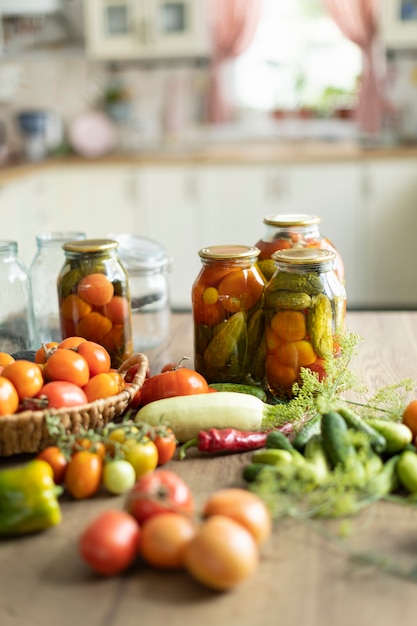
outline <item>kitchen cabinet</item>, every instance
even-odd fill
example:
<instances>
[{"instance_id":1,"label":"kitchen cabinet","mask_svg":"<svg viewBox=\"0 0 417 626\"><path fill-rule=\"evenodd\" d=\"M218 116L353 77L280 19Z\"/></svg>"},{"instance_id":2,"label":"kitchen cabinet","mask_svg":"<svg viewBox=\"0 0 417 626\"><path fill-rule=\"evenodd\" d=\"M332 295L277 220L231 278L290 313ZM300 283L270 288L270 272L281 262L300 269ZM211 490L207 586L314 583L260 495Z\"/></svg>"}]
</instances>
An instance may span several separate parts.
<instances>
[{"instance_id":1,"label":"kitchen cabinet","mask_svg":"<svg viewBox=\"0 0 417 626\"><path fill-rule=\"evenodd\" d=\"M207 0L86 0L85 9L85 29L87 52L90 57L105 59L119 59L123 58L146 59L207 56L209 52L209 40L208 23L206 12Z\"/></svg>"},{"instance_id":2,"label":"kitchen cabinet","mask_svg":"<svg viewBox=\"0 0 417 626\"><path fill-rule=\"evenodd\" d=\"M367 275L367 292L363 294L363 303L371 307L388 308L398 307L416 308L417 304L417 209L417 161L413 159L390 159L381 161L369 161L366 165L365 205L360 228L367 233L366 247L368 263L363 268L363 273Z\"/></svg>"}]
</instances>

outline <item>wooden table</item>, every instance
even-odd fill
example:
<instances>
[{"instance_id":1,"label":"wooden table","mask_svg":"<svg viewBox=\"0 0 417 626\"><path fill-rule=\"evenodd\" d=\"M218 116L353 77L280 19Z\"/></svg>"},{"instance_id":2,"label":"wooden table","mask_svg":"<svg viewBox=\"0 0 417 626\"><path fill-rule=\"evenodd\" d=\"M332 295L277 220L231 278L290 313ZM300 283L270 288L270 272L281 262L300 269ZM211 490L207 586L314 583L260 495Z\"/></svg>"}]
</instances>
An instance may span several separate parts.
<instances>
[{"instance_id":1,"label":"wooden table","mask_svg":"<svg viewBox=\"0 0 417 626\"><path fill-rule=\"evenodd\" d=\"M252 577L230 592L217 594L201 586L182 572L162 572L142 566L123 576L104 580L93 575L77 554L77 540L81 531L99 512L111 507L122 507L124 498L101 496L85 501L62 501L63 521L59 526L40 534L0 543L0 626L159 626L207 626L352 626L385 626L414 623L417 584L394 577L372 566L355 563L344 552L309 528L289 519L276 523L273 535L263 549L261 565ZM417 312L397 312L381 313L353 312L348 314L348 328L364 337L354 366L371 390L410 377L417 379ZM360 550L384 550L397 564L417 565L417 511L386 503L378 503L350 522L352 533L348 538L349 544ZM214 458L190 457L183 461L172 461L166 467L176 472L189 483L199 506L209 493L220 487L242 485L241 470L248 461L250 454L237 454ZM173 317L173 339L165 350L153 356L152 366L156 370L163 363L192 352L192 328L190 315L178 314Z\"/></svg>"}]
</instances>

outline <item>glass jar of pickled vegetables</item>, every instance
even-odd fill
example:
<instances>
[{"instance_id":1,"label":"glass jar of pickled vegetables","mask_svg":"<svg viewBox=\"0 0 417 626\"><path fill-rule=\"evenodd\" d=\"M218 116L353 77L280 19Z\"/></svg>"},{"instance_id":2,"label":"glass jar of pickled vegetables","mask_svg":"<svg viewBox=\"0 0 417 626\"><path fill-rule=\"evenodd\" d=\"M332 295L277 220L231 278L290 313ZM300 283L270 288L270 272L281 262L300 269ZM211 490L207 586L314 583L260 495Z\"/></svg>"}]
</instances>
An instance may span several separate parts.
<instances>
[{"instance_id":1,"label":"glass jar of pickled vegetables","mask_svg":"<svg viewBox=\"0 0 417 626\"><path fill-rule=\"evenodd\" d=\"M325 375L326 358L337 354L340 349L338 341L345 331L346 299L345 289L333 268L336 256L333 251L310 248L298 248L278 251L271 256L277 269L265 288L264 300L265 304L265 326L266 356L265 373L268 389L274 397L285 400L292 397L292 385L299 380L300 369L304 367L316 372L321 380Z\"/></svg>"},{"instance_id":2,"label":"glass jar of pickled vegetables","mask_svg":"<svg viewBox=\"0 0 417 626\"><path fill-rule=\"evenodd\" d=\"M131 300L127 273L117 254L118 242L110 239L88 239L65 242L62 247L65 253L66 260L59 274L57 284L62 339L76 335L104 346L110 352L112 367L116 368L132 354Z\"/></svg>"},{"instance_id":3,"label":"glass jar of pickled vegetables","mask_svg":"<svg viewBox=\"0 0 417 626\"><path fill-rule=\"evenodd\" d=\"M264 379L265 364L263 295L265 282L256 264L259 251L256 247L240 245L218 245L201 249L199 253L203 266L192 287L192 302L194 329L194 350L195 368L210 382L242 382L259 383Z\"/></svg>"},{"instance_id":4,"label":"glass jar of pickled vegetables","mask_svg":"<svg viewBox=\"0 0 417 626\"><path fill-rule=\"evenodd\" d=\"M341 256L331 241L320 233L319 226L321 220L318 216L306 214L279 214L265 217L263 221L266 226L266 232L259 241L254 245L260 249L259 260L259 266L267 281L271 277L275 269L271 256L276 250L295 248L314 248L327 249L334 252L336 256L334 264L334 269L338 275L340 280L344 283L345 277L344 264Z\"/></svg>"}]
</instances>

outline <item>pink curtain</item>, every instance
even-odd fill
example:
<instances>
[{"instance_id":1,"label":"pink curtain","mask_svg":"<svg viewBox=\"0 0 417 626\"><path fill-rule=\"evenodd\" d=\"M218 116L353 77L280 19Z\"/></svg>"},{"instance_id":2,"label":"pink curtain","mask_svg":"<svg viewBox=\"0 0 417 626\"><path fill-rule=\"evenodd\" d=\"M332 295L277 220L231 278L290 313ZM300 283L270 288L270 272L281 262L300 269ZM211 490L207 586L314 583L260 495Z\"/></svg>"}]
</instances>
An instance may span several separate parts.
<instances>
[{"instance_id":1,"label":"pink curtain","mask_svg":"<svg viewBox=\"0 0 417 626\"><path fill-rule=\"evenodd\" d=\"M363 59L363 65L358 99L357 118L360 129L367 134L374 135L378 133L381 127L383 102L382 93L382 62L383 56L377 36L378 26L378 8L381 0L323 0L324 4L344 35L361 48Z\"/></svg>"},{"instance_id":2,"label":"pink curtain","mask_svg":"<svg viewBox=\"0 0 417 626\"><path fill-rule=\"evenodd\" d=\"M244 52L252 41L259 21L260 11L262 0L209 0L211 15L212 36L214 52L210 70L210 83L208 97L208 117L211 122L220 122L230 120L232 113L232 109L228 102L222 86L222 76L221 72L223 64L226 60L236 57Z\"/></svg>"}]
</instances>

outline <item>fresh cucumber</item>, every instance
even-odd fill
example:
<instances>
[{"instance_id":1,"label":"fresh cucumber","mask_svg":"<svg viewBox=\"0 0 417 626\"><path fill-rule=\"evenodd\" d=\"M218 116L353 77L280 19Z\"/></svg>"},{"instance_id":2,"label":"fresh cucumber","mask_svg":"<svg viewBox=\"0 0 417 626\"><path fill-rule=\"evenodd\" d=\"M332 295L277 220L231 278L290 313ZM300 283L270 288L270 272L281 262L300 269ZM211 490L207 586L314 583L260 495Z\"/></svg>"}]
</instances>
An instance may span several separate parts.
<instances>
[{"instance_id":1,"label":"fresh cucumber","mask_svg":"<svg viewBox=\"0 0 417 626\"><path fill-rule=\"evenodd\" d=\"M229 391L243 393L251 395L257 397L264 402L268 401L267 400L267 395L263 389L254 385L241 384L237 383L229 383L226 382L222 383L210 383L209 387L215 390L220 392Z\"/></svg>"},{"instance_id":2,"label":"fresh cucumber","mask_svg":"<svg viewBox=\"0 0 417 626\"><path fill-rule=\"evenodd\" d=\"M368 421L369 425L380 433L386 439L386 445L385 452L394 453L402 451L412 442L413 438L412 432L405 424L379 418L370 418Z\"/></svg>"},{"instance_id":3,"label":"fresh cucumber","mask_svg":"<svg viewBox=\"0 0 417 626\"><path fill-rule=\"evenodd\" d=\"M321 435L313 435L308 441L304 450L304 455L307 461L315 468L318 481L321 485L329 475L330 471L330 467L327 456L323 448Z\"/></svg>"},{"instance_id":4,"label":"fresh cucumber","mask_svg":"<svg viewBox=\"0 0 417 626\"><path fill-rule=\"evenodd\" d=\"M307 421L303 423L292 442L293 447L302 453L308 441L312 436L316 434L320 434L321 428L321 414L317 413Z\"/></svg>"},{"instance_id":5,"label":"fresh cucumber","mask_svg":"<svg viewBox=\"0 0 417 626\"><path fill-rule=\"evenodd\" d=\"M347 472L353 485L362 486L366 479L365 469L358 459L355 448L349 440L348 435L348 427L342 416L337 411L329 411L322 416L321 427L321 431L323 446L332 468L341 467Z\"/></svg>"},{"instance_id":6,"label":"fresh cucumber","mask_svg":"<svg viewBox=\"0 0 417 626\"><path fill-rule=\"evenodd\" d=\"M286 435L278 430L274 430L267 434L265 445L266 448L287 450L288 452L292 453L296 451L292 444L290 442Z\"/></svg>"},{"instance_id":7,"label":"fresh cucumber","mask_svg":"<svg viewBox=\"0 0 417 626\"><path fill-rule=\"evenodd\" d=\"M341 415L349 427L350 427L366 434L369 438L372 448L379 454L386 450L387 444L385 437L377 430L370 425L368 421L366 421L347 407L338 408L338 411Z\"/></svg>"}]
</instances>

